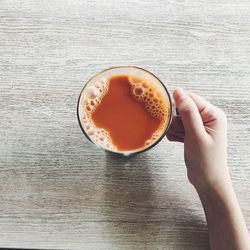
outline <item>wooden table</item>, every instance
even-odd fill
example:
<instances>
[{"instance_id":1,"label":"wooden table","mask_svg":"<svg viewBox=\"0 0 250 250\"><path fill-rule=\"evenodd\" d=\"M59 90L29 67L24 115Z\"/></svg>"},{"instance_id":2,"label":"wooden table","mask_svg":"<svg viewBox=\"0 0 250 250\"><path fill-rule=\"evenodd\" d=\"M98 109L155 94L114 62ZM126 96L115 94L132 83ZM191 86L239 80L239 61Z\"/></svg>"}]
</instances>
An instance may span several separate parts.
<instances>
[{"instance_id":1,"label":"wooden table","mask_svg":"<svg viewBox=\"0 0 250 250\"><path fill-rule=\"evenodd\" d=\"M197 194L187 180L182 145L164 140L153 149L130 159L116 157L105 153L89 143L80 130L76 115L77 99L83 85L95 73L112 65L136 65L152 71L164 82L170 91L177 85L194 91L225 110L229 121L229 162L231 175L249 228L250 222L250 17L250 0L203 0L156 0L101 1L95 0L35 1L1 0L0 5L0 247L11 247L56 249L208 249L208 240L205 219Z\"/></svg>"}]
</instances>

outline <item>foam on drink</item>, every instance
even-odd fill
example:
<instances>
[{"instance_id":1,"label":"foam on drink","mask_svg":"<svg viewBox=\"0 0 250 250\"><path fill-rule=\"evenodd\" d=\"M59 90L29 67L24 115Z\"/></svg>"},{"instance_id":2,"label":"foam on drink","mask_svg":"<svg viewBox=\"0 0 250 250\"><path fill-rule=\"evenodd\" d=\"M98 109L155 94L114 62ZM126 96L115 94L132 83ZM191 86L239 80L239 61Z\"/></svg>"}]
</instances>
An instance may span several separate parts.
<instances>
[{"instance_id":1,"label":"foam on drink","mask_svg":"<svg viewBox=\"0 0 250 250\"><path fill-rule=\"evenodd\" d=\"M166 99L159 88L156 85L145 79L136 77L132 75L121 75L120 78L124 80L126 76L130 85L130 89L134 99L147 110L148 113L157 120L157 127L150 137L138 148L131 148L124 151L136 151L141 149L146 148L154 143L161 136L165 129L167 125L169 118L169 107ZM82 99L82 103L80 103L81 109L80 120L81 118L81 123L86 133L90 138L90 139L104 148L111 151L118 152L125 152L122 150L113 141L110 132L101 127L97 126L94 121L96 116L95 112L98 111L98 107L102 102L103 98L108 94L110 82L115 78L120 76L115 76L108 78L99 80L90 86L87 86Z\"/></svg>"},{"instance_id":2,"label":"foam on drink","mask_svg":"<svg viewBox=\"0 0 250 250\"><path fill-rule=\"evenodd\" d=\"M144 79L138 78L133 76L129 76L129 80L132 86L133 93L136 99L145 103L145 106L151 115L157 118L161 121L160 125L156 132L152 135L152 138L151 138L145 142L145 146L149 145L156 141L156 140L164 129L165 129L166 125L166 121L169 116L168 111L166 100L165 100L156 86Z\"/></svg>"},{"instance_id":3,"label":"foam on drink","mask_svg":"<svg viewBox=\"0 0 250 250\"><path fill-rule=\"evenodd\" d=\"M80 115L81 123L86 133L90 139L98 144L108 150L115 151L117 151L116 147L113 145L110 137L108 132L101 128L96 127L94 123L91 118L92 114L97 106L101 103L102 98L104 97L108 90L108 83L107 79L102 79L98 81L93 85L87 88L85 92L84 90L83 103L80 103L82 109L81 111L82 115Z\"/></svg>"}]
</instances>

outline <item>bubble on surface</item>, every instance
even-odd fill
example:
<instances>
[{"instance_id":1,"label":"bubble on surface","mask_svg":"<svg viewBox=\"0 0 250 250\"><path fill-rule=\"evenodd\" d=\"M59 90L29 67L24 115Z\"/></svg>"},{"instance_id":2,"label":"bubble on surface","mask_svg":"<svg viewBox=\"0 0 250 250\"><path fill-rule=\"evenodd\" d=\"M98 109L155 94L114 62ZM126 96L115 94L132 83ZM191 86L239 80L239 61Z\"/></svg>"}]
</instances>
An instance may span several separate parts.
<instances>
[{"instance_id":1,"label":"bubble on surface","mask_svg":"<svg viewBox=\"0 0 250 250\"><path fill-rule=\"evenodd\" d=\"M144 90L142 87L138 87L134 88L134 94L137 96L141 96L143 94Z\"/></svg>"}]
</instances>

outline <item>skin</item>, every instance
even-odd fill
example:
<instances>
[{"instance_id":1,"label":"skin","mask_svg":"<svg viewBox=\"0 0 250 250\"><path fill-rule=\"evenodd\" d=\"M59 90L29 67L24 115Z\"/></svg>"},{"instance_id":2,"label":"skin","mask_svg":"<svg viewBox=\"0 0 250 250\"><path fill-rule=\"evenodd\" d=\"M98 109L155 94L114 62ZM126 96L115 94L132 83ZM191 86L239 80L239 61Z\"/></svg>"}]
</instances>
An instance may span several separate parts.
<instances>
[{"instance_id":1,"label":"skin","mask_svg":"<svg viewBox=\"0 0 250 250\"><path fill-rule=\"evenodd\" d=\"M180 88L175 88L173 95L180 117L175 117L167 136L170 141L176 141L184 143L184 156L187 169L187 175L190 182L196 190L200 198L205 214L208 226L210 248L214 250L229 250L233 249L242 250L246 250L250 249L250 240L246 225L230 179L227 163L227 120L224 112L201 97L191 92L188 92Z\"/></svg>"}]
</instances>

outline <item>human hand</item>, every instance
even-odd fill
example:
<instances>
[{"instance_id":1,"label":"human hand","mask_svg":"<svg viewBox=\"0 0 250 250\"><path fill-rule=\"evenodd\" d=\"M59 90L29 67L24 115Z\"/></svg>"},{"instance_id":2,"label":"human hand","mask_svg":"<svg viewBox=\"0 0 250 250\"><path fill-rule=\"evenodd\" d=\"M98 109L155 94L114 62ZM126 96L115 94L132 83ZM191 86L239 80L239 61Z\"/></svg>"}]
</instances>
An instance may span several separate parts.
<instances>
[{"instance_id":1,"label":"human hand","mask_svg":"<svg viewBox=\"0 0 250 250\"><path fill-rule=\"evenodd\" d=\"M184 143L184 156L187 169L187 173L189 180L197 190L212 186L221 185L221 184L230 182L227 164L227 121L225 113L220 109L211 104L201 97L191 92L187 92L180 88L176 88L173 93L173 95L180 117L175 117L173 121L170 129L166 137L171 141L178 141Z\"/></svg>"}]
</instances>

